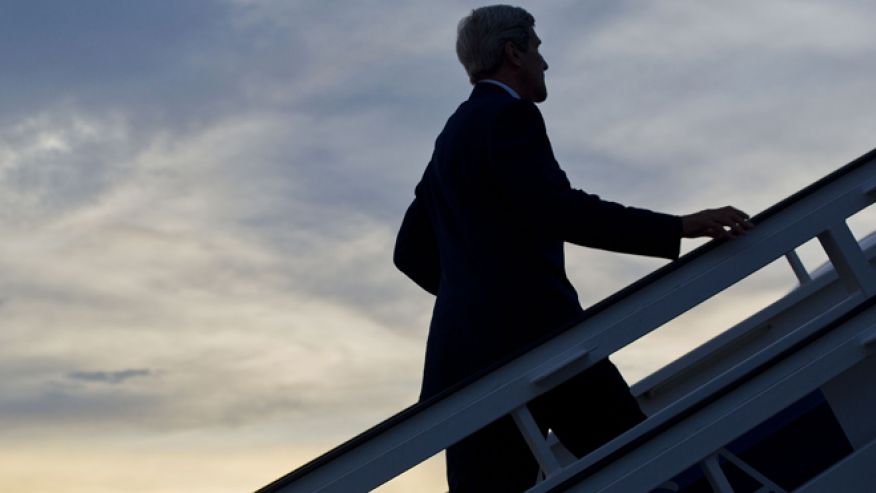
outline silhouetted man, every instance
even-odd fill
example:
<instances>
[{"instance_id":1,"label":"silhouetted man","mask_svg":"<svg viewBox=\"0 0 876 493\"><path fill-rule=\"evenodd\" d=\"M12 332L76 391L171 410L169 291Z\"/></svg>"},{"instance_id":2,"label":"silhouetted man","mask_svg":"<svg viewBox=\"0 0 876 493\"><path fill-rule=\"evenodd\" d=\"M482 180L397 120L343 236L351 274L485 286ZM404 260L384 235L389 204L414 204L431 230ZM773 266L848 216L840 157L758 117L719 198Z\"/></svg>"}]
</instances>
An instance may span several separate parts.
<instances>
[{"instance_id":1,"label":"silhouetted man","mask_svg":"<svg viewBox=\"0 0 876 493\"><path fill-rule=\"evenodd\" d=\"M475 87L469 99L451 116L436 142L435 148L398 235L394 259L400 270L436 297L428 339L421 399L427 398L538 339L539 335L581 322L583 311L564 270L563 242L597 248L674 259L679 253L681 236L734 237L751 227L744 213L729 206L680 217L616 204L573 188L554 158L537 103L547 98L543 72L549 67L539 52L540 41L534 30L534 18L522 9L505 5L476 9L458 25L457 54ZM581 457L645 418L614 365L605 360L528 404L543 432L550 428L570 451ZM538 467L512 420L506 416L447 449L447 472L451 492L512 492L525 490L534 483Z\"/></svg>"}]
</instances>

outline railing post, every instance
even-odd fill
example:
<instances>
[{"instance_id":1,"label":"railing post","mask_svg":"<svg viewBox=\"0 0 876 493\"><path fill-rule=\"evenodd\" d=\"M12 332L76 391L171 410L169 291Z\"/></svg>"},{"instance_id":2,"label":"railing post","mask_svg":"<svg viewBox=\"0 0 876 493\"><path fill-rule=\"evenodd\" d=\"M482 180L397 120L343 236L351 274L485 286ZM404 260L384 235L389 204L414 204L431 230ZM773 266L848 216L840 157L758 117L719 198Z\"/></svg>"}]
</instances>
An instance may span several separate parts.
<instances>
[{"instance_id":1,"label":"railing post","mask_svg":"<svg viewBox=\"0 0 876 493\"><path fill-rule=\"evenodd\" d=\"M539 465L546 478L550 477L562 468L557 458L551 450L545 437L539 428L526 404L512 411L511 415Z\"/></svg>"},{"instance_id":2,"label":"railing post","mask_svg":"<svg viewBox=\"0 0 876 493\"><path fill-rule=\"evenodd\" d=\"M785 254L785 257L788 261L801 286L812 281L811 277L794 249Z\"/></svg>"},{"instance_id":3,"label":"railing post","mask_svg":"<svg viewBox=\"0 0 876 493\"><path fill-rule=\"evenodd\" d=\"M734 491L728 480L722 470L718 461L719 454L715 453L701 461L701 466L706 476L706 477L714 492L719 493L733 493Z\"/></svg>"},{"instance_id":4,"label":"railing post","mask_svg":"<svg viewBox=\"0 0 876 493\"><path fill-rule=\"evenodd\" d=\"M763 487L757 491L768 491L771 493L787 493L785 489L784 489L747 463L728 450L723 448L717 453L723 458L734 465L752 478L759 482Z\"/></svg>"},{"instance_id":5,"label":"railing post","mask_svg":"<svg viewBox=\"0 0 876 493\"><path fill-rule=\"evenodd\" d=\"M839 222L817 236L840 278L850 293L860 291L868 295L876 294L876 274L866 258L859 245L845 222Z\"/></svg>"}]
</instances>

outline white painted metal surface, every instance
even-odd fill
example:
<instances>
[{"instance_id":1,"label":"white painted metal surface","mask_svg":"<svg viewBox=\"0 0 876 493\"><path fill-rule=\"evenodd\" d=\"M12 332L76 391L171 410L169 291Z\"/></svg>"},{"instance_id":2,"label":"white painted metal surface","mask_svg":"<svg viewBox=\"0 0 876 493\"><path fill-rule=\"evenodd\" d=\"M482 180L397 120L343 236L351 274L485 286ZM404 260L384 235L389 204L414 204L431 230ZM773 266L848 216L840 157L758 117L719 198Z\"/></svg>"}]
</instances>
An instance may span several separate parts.
<instances>
[{"instance_id":1,"label":"white painted metal surface","mask_svg":"<svg viewBox=\"0 0 876 493\"><path fill-rule=\"evenodd\" d=\"M646 491L707 457L740 435L850 368L870 355L862 350L856 336L876 322L876 308L871 307L855 319L843 323L812 343L781 360L766 371L682 420L573 486L561 491L580 492L623 492ZM587 467L588 463L582 461L563 469L569 479ZM552 491L551 486L559 484L565 477L558 475L531 491ZM625 441L632 437L626 436L615 441Z\"/></svg>"}]
</instances>

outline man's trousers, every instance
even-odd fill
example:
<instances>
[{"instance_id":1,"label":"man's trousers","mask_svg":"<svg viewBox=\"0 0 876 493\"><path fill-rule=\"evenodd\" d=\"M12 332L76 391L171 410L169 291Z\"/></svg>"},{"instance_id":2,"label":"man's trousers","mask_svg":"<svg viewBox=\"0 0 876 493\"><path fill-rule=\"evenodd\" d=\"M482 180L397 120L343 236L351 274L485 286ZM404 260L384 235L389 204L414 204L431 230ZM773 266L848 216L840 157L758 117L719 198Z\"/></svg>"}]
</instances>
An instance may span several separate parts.
<instances>
[{"instance_id":1,"label":"man's trousers","mask_svg":"<svg viewBox=\"0 0 876 493\"><path fill-rule=\"evenodd\" d=\"M645 419L628 386L614 365L606 359L530 402L528 407L544 435L550 428L565 447L578 457L583 456ZM512 418L506 415L446 450L448 481L451 493L489 492L504 493L522 492L534 485L539 467Z\"/></svg>"}]
</instances>

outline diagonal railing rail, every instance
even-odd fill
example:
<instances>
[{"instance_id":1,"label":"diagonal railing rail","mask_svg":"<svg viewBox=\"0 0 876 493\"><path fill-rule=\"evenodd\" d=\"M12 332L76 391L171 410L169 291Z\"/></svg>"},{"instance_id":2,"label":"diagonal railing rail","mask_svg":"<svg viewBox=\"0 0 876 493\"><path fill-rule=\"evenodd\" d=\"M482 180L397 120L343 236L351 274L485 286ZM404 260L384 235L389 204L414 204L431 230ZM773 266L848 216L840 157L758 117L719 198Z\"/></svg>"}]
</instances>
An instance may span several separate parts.
<instances>
[{"instance_id":1,"label":"diagonal railing rail","mask_svg":"<svg viewBox=\"0 0 876 493\"><path fill-rule=\"evenodd\" d=\"M756 227L743 238L730 242L714 241L695 250L587 309L583 322L559 332L547 334L538 343L427 400L414 405L259 490L259 493L292 492L350 492L371 490L504 415L513 414L548 476L545 487L565 469L558 465L539 441L545 438L527 432L528 411L526 403L779 258L788 255L794 267L794 249L813 238L818 238L849 293L849 303L857 303L876 294L876 276L845 222L847 218L876 201L876 151L872 151L753 217ZM804 273L798 268L793 270L802 283Z\"/></svg>"}]
</instances>

